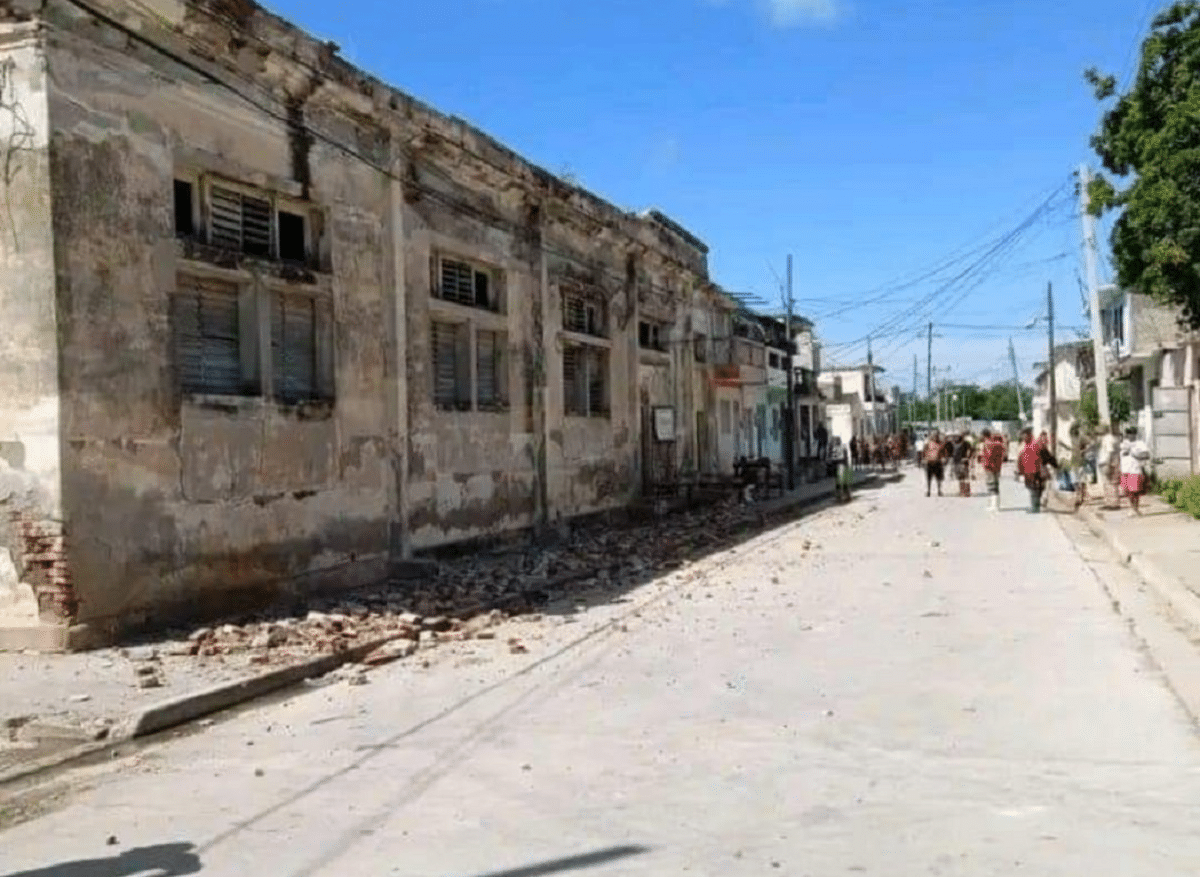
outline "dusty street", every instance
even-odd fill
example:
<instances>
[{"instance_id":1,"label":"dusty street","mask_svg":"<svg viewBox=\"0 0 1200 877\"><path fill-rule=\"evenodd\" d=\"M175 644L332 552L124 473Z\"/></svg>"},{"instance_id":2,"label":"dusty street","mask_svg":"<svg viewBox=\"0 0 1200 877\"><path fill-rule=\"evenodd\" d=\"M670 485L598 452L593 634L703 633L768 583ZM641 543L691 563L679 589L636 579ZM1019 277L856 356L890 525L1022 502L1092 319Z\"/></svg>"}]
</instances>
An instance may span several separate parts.
<instances>
[{"instance_id":1,"label":"dusty street","mask_svg":"<svg viewBox=\"0 0 1200 877\"><path fill-rule=\"evenodd\" d=\"M336 682L142 749L131 757L76 771L48 811L0 835L0 875L92 877L139 874L455 877L558 874L887 875L1191 875L1200 864L1200 744L1188 715L1105 588L1128 586L1100 555L1082 552L1053 515L1027 516L1016 483L1004 478L1006 512L989 514L983 497L927 499L912 473L903 483L858 493L852 506L822 511L607 601L582 605L579 612L507 622L494 640L451 643L375 672L365 686Z\"/></svg>"}]
</instances>

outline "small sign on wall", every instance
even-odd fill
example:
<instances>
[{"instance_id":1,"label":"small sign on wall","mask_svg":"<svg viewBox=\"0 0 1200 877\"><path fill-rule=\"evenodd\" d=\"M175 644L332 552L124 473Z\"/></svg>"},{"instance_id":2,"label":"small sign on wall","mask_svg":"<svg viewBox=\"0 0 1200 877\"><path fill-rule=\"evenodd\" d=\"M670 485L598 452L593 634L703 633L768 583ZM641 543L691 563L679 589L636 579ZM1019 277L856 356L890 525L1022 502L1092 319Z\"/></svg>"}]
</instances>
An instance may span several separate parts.
<instances>
[{"instance_id":1,"label":"small sign on wall","mask_svg":"<svg viewBox=\"0 0 1200 877\"><path fill-rule=\"evenodd\" d=\"M668 442L675 441L675 408L667 406L655 406L653 410L654 430L655 440L662 442Z\"/></svg>"}]
</instances>

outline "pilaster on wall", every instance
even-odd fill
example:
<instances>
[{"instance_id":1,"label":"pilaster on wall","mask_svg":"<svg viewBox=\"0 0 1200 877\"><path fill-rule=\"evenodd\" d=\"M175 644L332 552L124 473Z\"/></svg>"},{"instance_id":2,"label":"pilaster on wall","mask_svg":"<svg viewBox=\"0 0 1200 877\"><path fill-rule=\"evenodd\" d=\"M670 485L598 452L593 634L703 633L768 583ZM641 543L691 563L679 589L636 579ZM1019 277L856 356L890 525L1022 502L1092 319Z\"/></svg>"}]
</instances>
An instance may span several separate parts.
<instances>
[{"instance_id":1,"label":"pilaster on wall","mask_svg":"<svg viewBox=\"0 0 1200 877\"><path fill-rule=\"evenodd\" d=\"M537 286L532 298L530 337L530 347L526 356L526 379L531 390L532 434L532 448L535 478L534 495L534 517L535 531L544 535L551 521L549 471L549 450L552 437L547 409L548 359L549 352L555 350L557 333L547 316L550 312L549 266L544 246L544 213L540 206L530 204L528 208L525 228L528 256L533 267Z\"/></svg>"},{"instance_id":2,"label":"pilaster on wall","mask_svg":"<svg viewBox=\"0 0 1200 877\"><path fill-rule=\"evenodd\" d=\"M8 170L0 179L0 268L6 281L0 286L0 471L0 650L23 648L65 648L69 625L77 604L69 572L62 516L58 305L51 200L50 125L45 40L36 23L0 23L0 160Z\"/></svg>"},{"instance_id":3,"label":"pilaster on wall","mask_svg":"<svg viewBox=\"0 0 1200 877\"><path fill-rule=\"evenodd\" d=\"M384 385L388 394L388 404L391 468L391 482L389 486L389 551L394 559L410 559L412 551L407 492L409 472L409 408L408 329L405 213L406 209L406 195L403 182L408 172L408 158L400 150L396 150L391 163L393 170L388 186L388 236L390 247L390 308L391 324L389 329L391 357L388 366L389 373Z\"/></svg>"}]
</instances>

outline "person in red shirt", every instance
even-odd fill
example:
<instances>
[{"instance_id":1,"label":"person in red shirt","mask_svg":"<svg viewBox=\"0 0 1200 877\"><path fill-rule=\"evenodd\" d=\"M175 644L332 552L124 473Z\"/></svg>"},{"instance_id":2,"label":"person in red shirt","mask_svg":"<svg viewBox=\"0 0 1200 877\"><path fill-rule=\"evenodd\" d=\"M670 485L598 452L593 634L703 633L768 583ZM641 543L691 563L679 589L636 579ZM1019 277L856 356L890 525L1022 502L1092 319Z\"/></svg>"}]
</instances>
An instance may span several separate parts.
<instances>
[{"instance_id":1,"label":"person in red shirt","mask_svg":"<svg viewBox=\"0 0 1200 877\"><path fill-rule=\"evenodd\" d=\"M999 434L992 434L990 430L984 429L983 434L983 440L980 452L980 461L985 474L986 489L989 496L989 510L995 512L1000 511L1000 475L1006 455L1003 436Z\"/></svg>"},{"instance_id":2,"label":"person in red shirt","mask_svg":"<svg viewBox=\"0 0 1200 877\"><path fill-rule=\"evenodd\" d=\"M1042 506L1042 499L1047 483L1047 472L1050 467L1057 468L1057 462L1048 448L1048 437L1043 433L1044 440L1034 440L1032 429L1026 428L1022 434L1024 444L1018 459L1018 473L1022 478L1030 495L1030 512L1039 513Z\"/></svg>"}]
</instances>

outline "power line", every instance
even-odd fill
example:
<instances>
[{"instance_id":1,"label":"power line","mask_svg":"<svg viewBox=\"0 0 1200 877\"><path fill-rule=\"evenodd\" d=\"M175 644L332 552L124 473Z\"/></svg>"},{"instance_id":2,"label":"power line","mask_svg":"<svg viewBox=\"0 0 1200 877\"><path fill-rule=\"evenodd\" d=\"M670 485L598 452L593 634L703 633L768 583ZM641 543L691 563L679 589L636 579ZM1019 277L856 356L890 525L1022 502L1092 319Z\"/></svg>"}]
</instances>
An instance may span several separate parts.
<instances>
[{"instance_id":1,"label":"power line","mask_svg":"<svg viewBox=\"0 0 1200 877\"><path fill-rule=\"evenodd\" d=\"M846 342L845 346L856 345L870 337L877 337L901 326L907 318L911 318L913 323L924 322L937 302L944 296L952 294L955 287L973 275L976 282L945 306L950 310L983 281L977 276L1006 253L1011 251L1024 234L1041 218L1048 213L1061 208L1063 202L1058 201L1069 188L1069 181L1055 190L1023 221L992 244L985 253L941 286L925 296L912 307L877 326L861 338ZM911 329L901 329L901 334Z\"/></svg>"}]
</instances>

